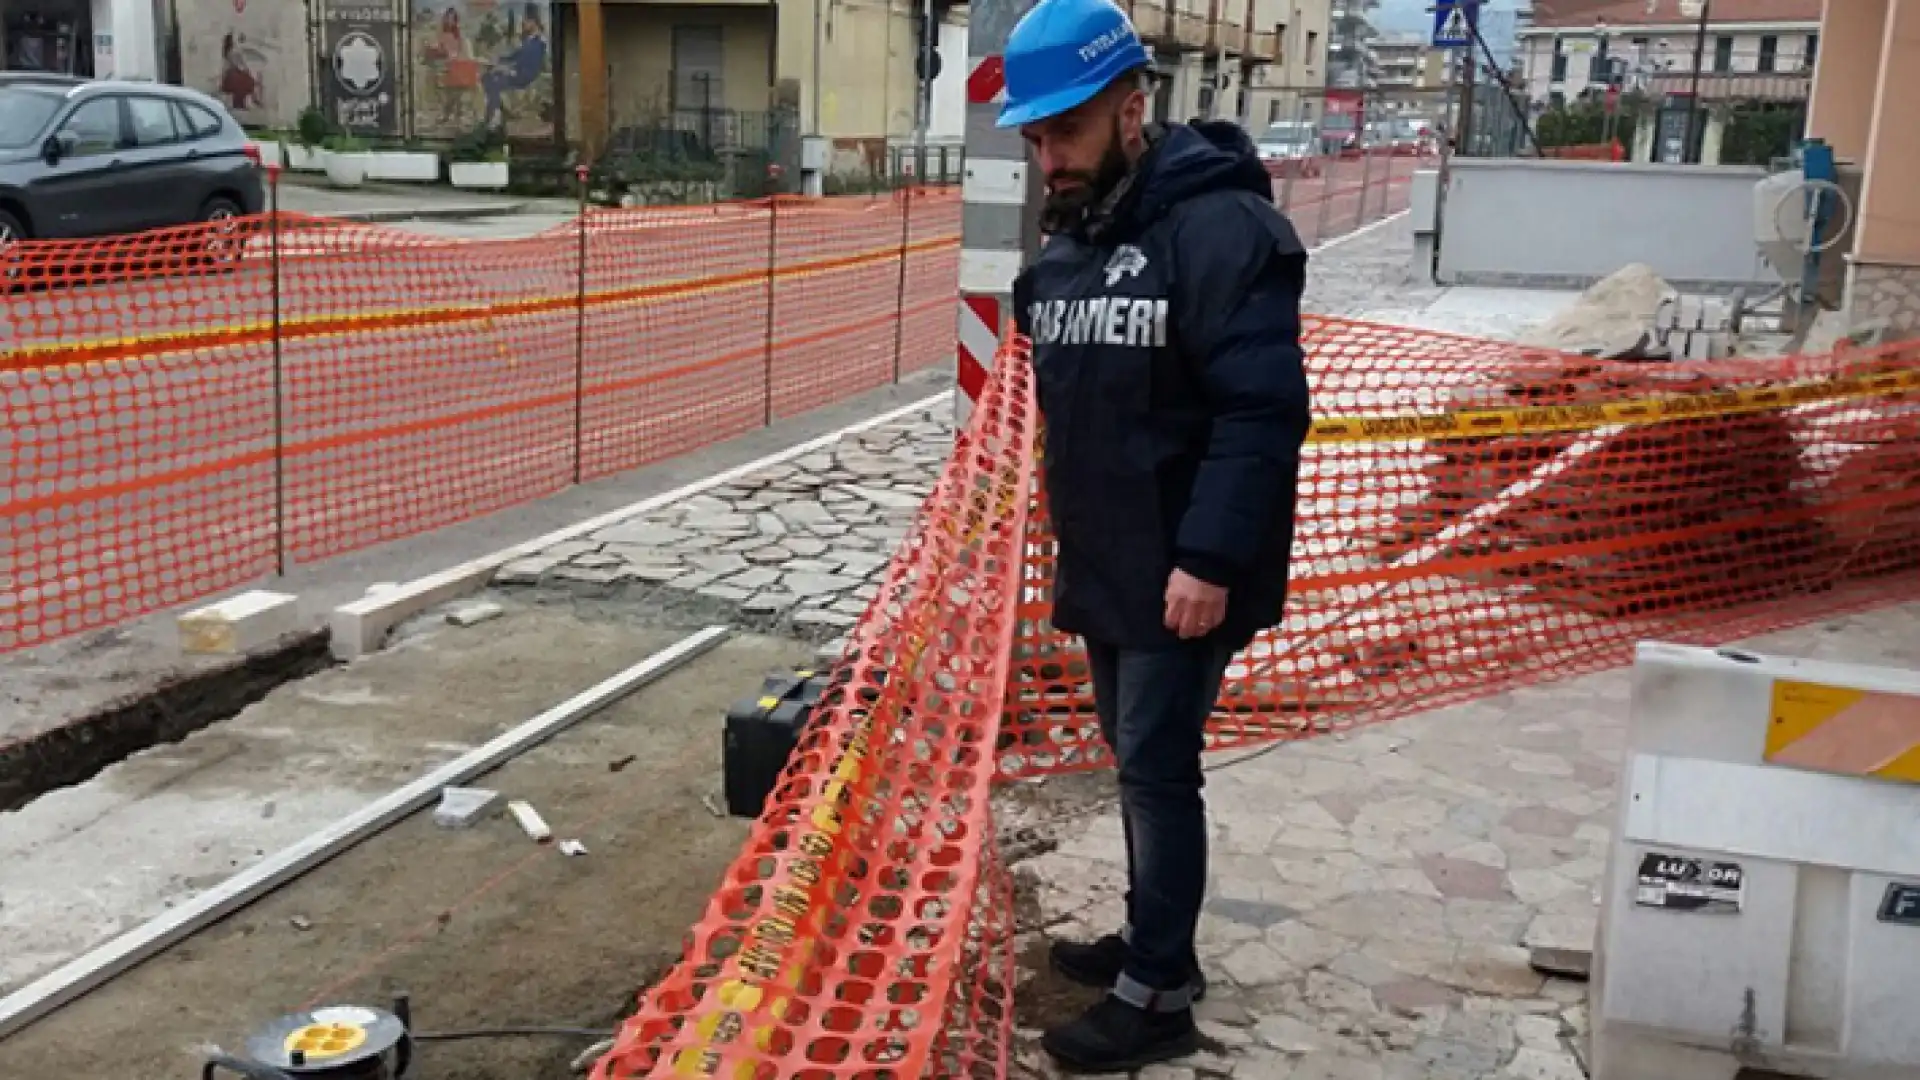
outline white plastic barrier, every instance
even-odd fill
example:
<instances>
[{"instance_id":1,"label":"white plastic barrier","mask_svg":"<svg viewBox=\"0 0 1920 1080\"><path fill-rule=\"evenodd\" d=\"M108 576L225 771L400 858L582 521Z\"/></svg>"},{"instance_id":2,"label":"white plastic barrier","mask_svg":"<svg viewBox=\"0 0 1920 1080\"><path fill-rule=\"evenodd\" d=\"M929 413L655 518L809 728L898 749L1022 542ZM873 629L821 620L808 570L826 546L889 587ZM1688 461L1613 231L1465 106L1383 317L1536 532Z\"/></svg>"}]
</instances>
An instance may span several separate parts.
<instances>
[{"instance_id":1,"label":"white plastic barrier","mask_svg":"<svg viewBox=\"0 0 1920 1080\"><path fill-rule=\"evenodd\" d=\"M1741 1074L1868 1080L1920 1078L1920 782L1920 673L1758 656L1743 652L1645 643L1638 649L1630 742L1622 772L1620 814L1603 893L1592 990L1594 1080L1731 1080Z\"/></svg>"}]
</instances>

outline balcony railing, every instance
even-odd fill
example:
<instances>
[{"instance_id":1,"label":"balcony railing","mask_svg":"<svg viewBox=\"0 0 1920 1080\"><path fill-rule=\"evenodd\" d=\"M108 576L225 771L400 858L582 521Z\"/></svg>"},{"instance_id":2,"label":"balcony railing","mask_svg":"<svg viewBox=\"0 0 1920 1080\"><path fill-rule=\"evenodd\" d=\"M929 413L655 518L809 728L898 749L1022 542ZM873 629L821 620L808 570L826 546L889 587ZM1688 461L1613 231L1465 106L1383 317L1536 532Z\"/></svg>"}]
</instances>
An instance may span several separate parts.
<instances>
[{"instance_id":1,"label":"balcony railing","mask_svg":"<svg viewBox=\"0 0 1920 1080\"><path fill-rule=\"evenodd\" d=\"M1154 0L1121 0L1121 6L1127 10L1141 39L1149 46L1175 51L1218 51L1229 56L1247 56L1256 62L1269 63L1278 61L1277 34L1248 29L1230 16L1197 11L1182 10L1177 6L1183 0L1171 0L1172 8Z\"/></svg>"}]
</instances>

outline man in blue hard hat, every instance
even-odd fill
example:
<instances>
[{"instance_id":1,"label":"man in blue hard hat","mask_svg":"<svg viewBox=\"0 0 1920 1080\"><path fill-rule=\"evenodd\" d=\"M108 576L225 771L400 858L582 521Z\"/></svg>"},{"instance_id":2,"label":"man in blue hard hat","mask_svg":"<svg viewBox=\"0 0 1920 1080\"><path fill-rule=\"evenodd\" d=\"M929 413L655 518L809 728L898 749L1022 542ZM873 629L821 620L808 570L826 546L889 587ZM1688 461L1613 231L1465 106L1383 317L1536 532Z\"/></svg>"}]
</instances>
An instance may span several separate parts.
<instances>
[{"instance_id":1,"label":"man in blue hard hat","mask_svg":"<svg viewBox=\"0 0 1920 1080\"><path fill-rule=\"evenodd\" d=\"M1078 1071L1118 1072L1190 1053L1198 1044L1190 1005L1204 992L1194 943L1207 877L1207 826L1201 793L1203 732L1232 654L1281 620L1293 526L1295 486L1310 411L1299 338L1306 255L1290 223L1273 207L1270 179L1245 132L1229 122L1157 126L1147 121L1150 60L1126 15L1109 0L1042 0L1015 26L1004 52L1006 99L998 124L1020 129L1045 176L1044 249L1013 287L1019 329L1030 338L1045 433L1044 480L1058 540L1053 622L1084 638L1102 733L1117 757L1129 877L1126 926L1094 942L1056 942L1051 961L1065 976L1109 991L1086 1015L1046 1033L1043 1046L1061 1063Z\"/></svg>"}]
</instances>

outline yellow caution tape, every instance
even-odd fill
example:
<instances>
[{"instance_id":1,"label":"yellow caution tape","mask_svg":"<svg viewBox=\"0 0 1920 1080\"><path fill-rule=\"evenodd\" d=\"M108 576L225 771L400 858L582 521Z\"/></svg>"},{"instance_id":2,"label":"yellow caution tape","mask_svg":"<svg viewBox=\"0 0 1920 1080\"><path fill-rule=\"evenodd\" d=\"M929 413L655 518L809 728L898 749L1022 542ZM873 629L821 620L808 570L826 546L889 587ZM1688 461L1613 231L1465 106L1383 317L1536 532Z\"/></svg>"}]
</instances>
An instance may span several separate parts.
<instances>
[{"instance_id":1,"label":"yellow caution tape","mask_svg":"<svg viewBox=\"0 0 1920 1080\"><path fill-rule=\"evenodd\" d=\"M780 878L768 882L771 910L748 927L739 952L732 958L733 974L714 988L719 1009L701 1013L693 1023L690 1044L668 1054L666 1063L673 1076L719 1077L723 1047L743 1039L763 1054L775 1049L776 1025L787 1020L815 954L806 944L825 928L831 887L854 855L844 840L848 828L857 825L856 792L873 757L875 740L887 737L884 722L897 722L900 703L883 694L865 708L827 771L827 780L803 822ZM979 544L993 523L1011 519L1019 487L1004 485L989 513L970 515L957 540L963 547ZM898 642L902 651L890 671L898 686L921 679L920 663L936 635L909 629ZM746 1080L758 1074L751 1065L742 1065L733 1075ZM749 1027L754 1011L761 1010L771 1019Z\"/></svg>"},{"instance_id":2,"label":"yellow caution tape","mask_svg":"<svg viewBox=\"0 0 1920 1080\"><path fill-rule=\"evenodd\" d=\"M492 303L461 303L282 317L278 330L283 340L325 339L376 331L402 331L444 325L589 308L635 306L748 287L763 288L768 281L811 278L958 246L959 237L948 235L918 241L799 261L773 268L762 267L581 293L550 294ZM253 319L213 326L91 339L38 341L19 344L0 356L0 371L86 366L94 375L110 373L109 369L95 366L205 349L236 347L270 339L275 329L271 320Z\"/></svg>"},{"instance_id":3,"label":"yellow caution tape","mask_svg":"<svg viewBox=\"0 0 1920 1080\"><path fill-rule=\"evenodd\" d=\"M1474 409L1428 414L1408 414L1373 417L1327 417L1314 420L1307 441L1317 443L1360 443L1481 438L1594 430L1610 426L1630 426L1774 411L1806 405L1888 396L1920 390L1920 370L1902 370L1690 395L1664 395L1610 402L1498 409Z\"/></svg>"}]
</instances>

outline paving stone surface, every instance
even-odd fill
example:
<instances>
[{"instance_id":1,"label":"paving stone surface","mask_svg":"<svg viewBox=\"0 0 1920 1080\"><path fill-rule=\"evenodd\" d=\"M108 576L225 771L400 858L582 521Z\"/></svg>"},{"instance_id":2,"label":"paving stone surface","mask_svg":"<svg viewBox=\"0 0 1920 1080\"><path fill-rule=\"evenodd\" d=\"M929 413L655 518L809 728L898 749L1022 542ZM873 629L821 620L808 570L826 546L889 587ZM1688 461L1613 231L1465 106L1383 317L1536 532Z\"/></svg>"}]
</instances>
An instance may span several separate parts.
<instances>
[{"instance_id":1,"label":"paving stone surface","mask_svg":"<svg viewBox=\"0 0 1920 1080\"><path fill-rule=\"evenodd\" d=\"M847 437L832 446L511 563L496 573L495 586L561 589L596 598L668 594L721 607L740 624L763 629L782 629L813 639L830 639L848 630L877 591L890 555L905 535L951 447L950 423L944 407Z\"/></svg>"}]
</instances>

